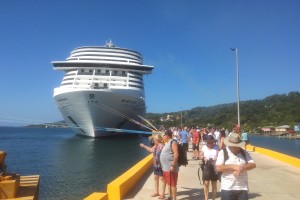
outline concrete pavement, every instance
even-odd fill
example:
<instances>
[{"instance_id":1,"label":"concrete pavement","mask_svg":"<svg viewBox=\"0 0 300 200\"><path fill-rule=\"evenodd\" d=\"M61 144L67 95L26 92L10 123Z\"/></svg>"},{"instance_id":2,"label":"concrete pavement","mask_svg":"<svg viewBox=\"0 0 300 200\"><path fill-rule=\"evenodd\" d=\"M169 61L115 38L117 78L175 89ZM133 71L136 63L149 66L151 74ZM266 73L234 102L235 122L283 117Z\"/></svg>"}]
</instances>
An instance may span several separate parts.
<instances>
[{"instance_id":1,"label":"concrete pavement","mask_svg":"<svg viewBox=\"0 0 300 200\"><path fill-rule=\"evenodd\" d=\"M300 168L295 167L262 154L254 152L249 152L257 164L258 167L248 172L249 178L249 199L262 200L293 200L300 199L300 194L299 190L300 186ZM191 159L191 148L188 154L189 164L185 167L180 167L177 189L177 200L195 200L204 199L203 188L203 184L199 182L198 176L199 160L195 160ZM154 186L152 168L133 190L127 194L125 200L135 199L136 200L155 200L159 197L151 197ZM220 192L217 193L217 200L220 200ZM218 191L219 191L220 186L218 182Z\"/></svg>"}]
</instances>

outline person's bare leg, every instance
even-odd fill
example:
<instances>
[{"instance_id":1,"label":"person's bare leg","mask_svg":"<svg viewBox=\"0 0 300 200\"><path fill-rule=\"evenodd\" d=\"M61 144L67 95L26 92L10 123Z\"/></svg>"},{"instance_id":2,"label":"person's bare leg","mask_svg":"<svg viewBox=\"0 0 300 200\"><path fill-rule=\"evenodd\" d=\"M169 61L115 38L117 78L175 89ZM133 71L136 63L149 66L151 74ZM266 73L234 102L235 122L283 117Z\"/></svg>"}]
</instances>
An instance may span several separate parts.
<instances>
[{"instance_id":1,"label":"person's bare leg","mask_svg":"<svg viewBox=\"0 0 300 200\"><path fill-rule=\"evenodd\" d=\"M176 200L177 196L177 187L176 186L172 186L171 188L172 192L172 196L173 200Z\"/></svg>"},{"instance_id":2,"label":"person's bare leg","mask_svg":"<svg viewBox=\"0 0 300 200\"><path fill-rule=\"evenodd\" d=\"M161 197L165 197L165 189L166 185L164 179L164 177L162 176L159 177L160 181L160 185L162 190L161 193L159 193Z\"/></svg>"},{"instance_id":3,"label":"person's bare leg","mask_svg":"<svg viewBox=\"0 0 300 200\"><path fill-rule=\"evenodd\" d=\"M158 181L158 176L156 175L154 175L154 194L159 194L159 187L158 189L159 182L158 184L159 179Z\"/></svg>"},{"instance_id":4,"label":"person's bare leg","mask_svg":"<svg viewBox=\"0 0 300 200\"><path fill-rule=\"evenodd\" d=\"M205 179L204 184L204 192L205 200L208 200L209 186L209 181L206 181Z\"/></svg>"},{"instance_id":5,"label":"person's bare leg","mask_svg":"<svg viewBox=\"0 0 300 200\"><path fill-rule=\"evenodd\" d=\"M217 188L217 181L211 181L212 189L212 200L215 200L216 196Z\"/></svg>"}]
</instances>

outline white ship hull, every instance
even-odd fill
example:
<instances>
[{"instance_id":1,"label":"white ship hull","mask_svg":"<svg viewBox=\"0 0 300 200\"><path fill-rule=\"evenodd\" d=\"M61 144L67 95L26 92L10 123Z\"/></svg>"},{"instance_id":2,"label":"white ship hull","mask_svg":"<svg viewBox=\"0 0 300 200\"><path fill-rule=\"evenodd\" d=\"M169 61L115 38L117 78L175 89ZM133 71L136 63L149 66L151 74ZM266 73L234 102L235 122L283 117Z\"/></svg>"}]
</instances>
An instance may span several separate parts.
<instances>
[{"instance_id":1,"label":"white ship hull","mask_svg":"<svg viewBox=\"0 0 300 200\"><path fill-rule=\"evenodd\" d=\"M136 95L125 94L119 93L123 91L102 91L82 90L77 91L71 91L58 94L54 96L55 101L63 117L69 126L73 129L75 133L91 137L97 137L121 134L113 129L121 129L138 130L143 128L128 120L128 118L141 122L141 119L137 116L141 116L145 114L144 101ZM93 99L89 98L91 94L93 94ZM131 102L138 102L133 105Z\"/></svg>"},{"instance_id":2,"label":"white ship hull","mask_svg":"<svg viewBox=\"0 0 300 200\"><path fill-rule=\"evenodd\" d=\"M79 47L72 51L70 56L64 61L53 61L54 69L64 71L65 75L60 87L54 89L54 99L66 123L78 134L93 137L98 137L121 134L122 130L130 130L134 131L141 130L145 130L145 125L141 124L141 118L146 112L144 89L143 75L150 74L153 68L152 66L143 65L142 61L142 57L140 53L127 49L115 47L111 42L105 46Z\"/></svg>"}]
</instances>

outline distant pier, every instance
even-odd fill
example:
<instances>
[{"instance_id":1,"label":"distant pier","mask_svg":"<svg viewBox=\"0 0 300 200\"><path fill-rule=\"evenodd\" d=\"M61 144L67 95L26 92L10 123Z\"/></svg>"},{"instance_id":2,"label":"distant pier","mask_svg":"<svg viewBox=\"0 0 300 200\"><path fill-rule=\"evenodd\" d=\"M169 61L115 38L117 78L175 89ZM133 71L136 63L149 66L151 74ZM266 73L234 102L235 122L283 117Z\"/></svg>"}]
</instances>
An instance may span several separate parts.
<instances>
[{"instance_id":1,"label":"distant pier","mask_svg":"<svg viewBox=\"0 0 300 200\"><path fill-rule=\"evenodd\" d=\"M300 135L293 135L290 134L286 135L278 136L279 138L286 139L300 139Z\"/></svg>"}]
</instances>

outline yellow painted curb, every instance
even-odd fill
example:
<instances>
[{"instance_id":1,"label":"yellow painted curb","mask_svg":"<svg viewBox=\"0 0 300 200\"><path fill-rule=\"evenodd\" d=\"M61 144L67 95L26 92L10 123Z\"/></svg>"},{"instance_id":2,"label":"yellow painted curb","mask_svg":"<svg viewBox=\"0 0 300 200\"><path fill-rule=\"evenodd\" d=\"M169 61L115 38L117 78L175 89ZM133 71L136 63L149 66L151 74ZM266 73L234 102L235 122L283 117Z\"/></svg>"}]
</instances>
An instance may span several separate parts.
<instances>
[{"instance_id":1,"label":"yellow painted curb","mask_svg":"<svg viewBox=\"0 0 300 200\"><path fill-rule=\"evenodd\" d=\"M151 154L145 158L131 168L126 172L110 183L108 184L107 189L109 200L121 200L137 183L153 164L153 154Z\"/></svg>"},{"instance_id":2,"label":"yellow painted curb","mask_svg":"<svg viewBox=\"0 0 300 200\"><path fill-rule=\"evenodd\" d=\"M133 189L133 188L149 169L153 164L153 154L150 154L127 171L123 174L108 184L107 189L107 193L105 193L95 192L90 195L83 200L121 200L129 191Z\"/></svg>"},{"instance_id":3,"label":"yellow painted curb","mask_svg":"<svg viewBox=\"0 0 300 200\"><path fill-rule=\"evenodd\" d=\"M87 197L83 199L86 200L108 200L108 195L107 193L95 192L93 193Z\"/></svg>"},{"instance_id":4,"label":"yellow painted curb","mask_svg":"<svg viewBox=\"0 0 300 200\"><path fill-rule=\"evenodd\" d=\"M250 145L247 145L246 149L249 150L263 154L271 157L284 162L292 165L296 167L300 168L300 159L295 157L294 157L284 154L278 152L263 148Z\"/></svg>"}]
</instances>

